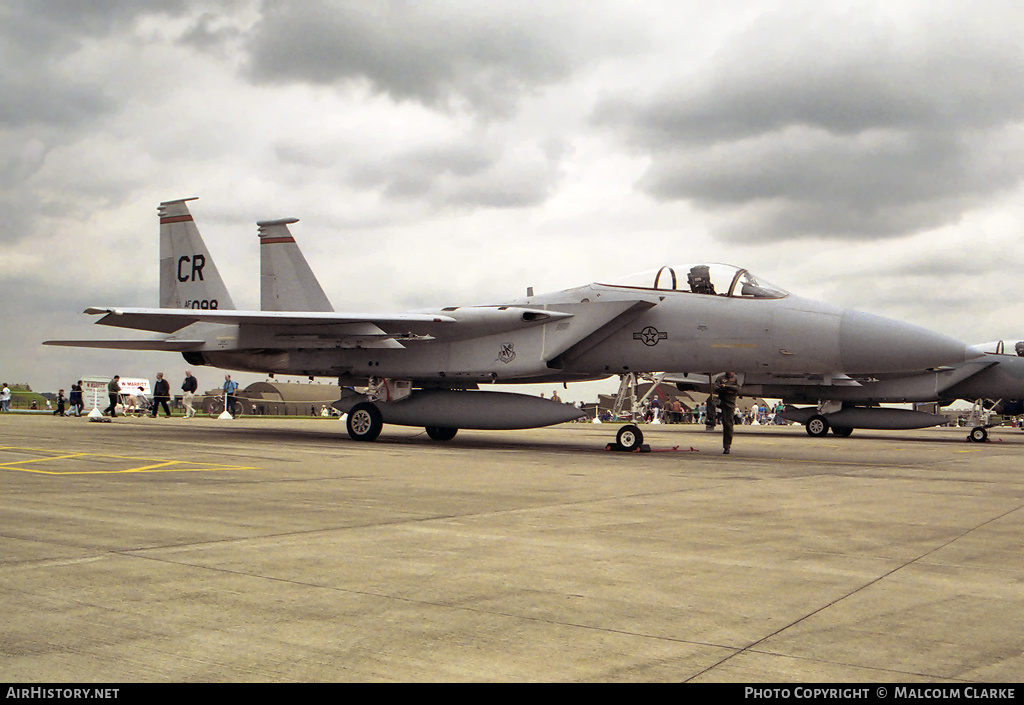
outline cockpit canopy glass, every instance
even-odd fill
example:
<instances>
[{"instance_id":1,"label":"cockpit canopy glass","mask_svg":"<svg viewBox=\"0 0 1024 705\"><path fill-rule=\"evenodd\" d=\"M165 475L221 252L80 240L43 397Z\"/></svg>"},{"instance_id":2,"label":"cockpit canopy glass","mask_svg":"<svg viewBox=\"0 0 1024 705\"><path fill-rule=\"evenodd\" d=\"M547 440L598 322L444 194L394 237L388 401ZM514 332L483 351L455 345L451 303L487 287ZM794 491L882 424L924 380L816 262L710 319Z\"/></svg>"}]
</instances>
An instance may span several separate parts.
<instances>
[{"instance_id":1,"label":"cockpit canopy glass","mask_svg":"<svg viewBox=\"0 0 1024 705\"><path fill-rule=\"evenodd\" d=\"M739 298L766 299L782 298L788 295L787 291L769 283L752 274L748 270L725 264L692 264L667 266L630 275L608 285L662 291L674 291Z\"/></svg>"}]
</instances>

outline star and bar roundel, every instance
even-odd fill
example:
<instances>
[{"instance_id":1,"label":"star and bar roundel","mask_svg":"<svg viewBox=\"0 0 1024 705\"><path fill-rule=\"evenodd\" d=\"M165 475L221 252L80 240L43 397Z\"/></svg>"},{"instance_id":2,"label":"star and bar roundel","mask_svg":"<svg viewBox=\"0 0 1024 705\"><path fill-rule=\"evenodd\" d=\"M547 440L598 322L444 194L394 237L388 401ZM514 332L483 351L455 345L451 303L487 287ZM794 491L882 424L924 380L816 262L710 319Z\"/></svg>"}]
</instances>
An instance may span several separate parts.
<instances>
[{"instance_id":1,"label":"star and bar roundel","mask_svg":"<svg viewBox=\"0 0 1024 705\"><path fill-rule=\"evenodd\" d=\"M646 346L655 346L660 340L664 340L668 338L667 332L658 331L654 326L647 326L642 331L633 333L633 339L642 341Z\"/></svg>"}]
</instances>

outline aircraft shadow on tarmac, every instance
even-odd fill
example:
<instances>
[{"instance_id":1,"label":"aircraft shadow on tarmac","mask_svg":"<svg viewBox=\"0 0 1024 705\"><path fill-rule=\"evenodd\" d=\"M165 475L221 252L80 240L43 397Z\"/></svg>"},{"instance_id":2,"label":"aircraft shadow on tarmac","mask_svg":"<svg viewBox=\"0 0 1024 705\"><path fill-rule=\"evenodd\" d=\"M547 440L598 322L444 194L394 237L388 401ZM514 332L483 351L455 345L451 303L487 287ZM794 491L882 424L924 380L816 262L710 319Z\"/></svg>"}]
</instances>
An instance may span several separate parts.
<instances>
[{"instance_id":1,"label":"aircraft shadow on tarmac","mask_svg":"<svg viewBox=\"0 0 1024 705\"><path fill-rule=\"evenodd\" d=\"M807 438L804 432L797 434L797 438L804 437L808 443L837 442L851 443L858 440L889 441L895 443L951 443L962 444L968 442L969 427L961 427L937 432L933 429L925 429L923 433L911 431L882 431L857 429L852 437L842 438L831 435L821 438ZM1011 427L997 427L990 430L990 442L998 443L1018 437L1024 438L1024 433ZM779 430L755 430L750 427L737 427L736 434L738 438L754 436L761 438L778 438ZM794 426L794 431L798 428Z\"/></svg>"},{"instance_id":2,"label":"aircraft shadow on tarmac","mask_svg":"<svg viewBox=\"0 0 1024 705\"><path fill-rule=\"evenodd\" d=\"M544 431L508 432L464 432L452 440L441 442L430 439L423 430L408 429L403 433L386 433L379 436L376 446L422 446L429 449L522 451L560 453L573 452L604 453L607 445L613 442L620 425L611 423L587 428L570 427L550 436ZM968 429L930 430L923 432L860 431L850 438L808 438L801 427L765 429L743 426L736 429L734 448L742 455L744 438L763 440L780 440L805 446L809 452L818 447L833 449L837 443L855 449L860 441L881 441L896 445L921 444L966 444ZM344 430L344 425L325 422L322 428L288 428L201 426L189 426L189 434L220 436L236 440L247 439L254 448L298 444L306 447L313 445L333 450L343 449L372 451L374 446L350 440ZM704 432L698 425L676 430L672 427L642 425L642 429L650 446L656 451L677 448L682 451L694 447L704 455L720 454L721 432ZM1024 434L1012 428L994 429L988 445L1008 442L1015 445L1024 440Z\"/></svg>"},{"instance_id":3,"label":"aircraft shadow on tarmac","mask_svg":"<svg viewBox=\"0 0 1024 705\"><path fill-rule=\"evenodd\" d=\"M258 428L190 427L189 434L222 436L236 440L243 438L250 439L254 448L264 446L315 445L334 450L343 449L374 451L375 446L406 446L421 445L430 449L503 450L524 450L559 453L570 452L604 452L605 445L615 440L617 426L591 430L582 430L577 437L567 437L563 434L544 439L543 432L531 431L529 441L509 431L493 432L481 432L465 431L452 440L441 442L430 439L424 430L408 429L406 433L382 434L373 446L349 439L342 424L332 425L325 424L324 429Z\"/></svg>"}]
</instances>

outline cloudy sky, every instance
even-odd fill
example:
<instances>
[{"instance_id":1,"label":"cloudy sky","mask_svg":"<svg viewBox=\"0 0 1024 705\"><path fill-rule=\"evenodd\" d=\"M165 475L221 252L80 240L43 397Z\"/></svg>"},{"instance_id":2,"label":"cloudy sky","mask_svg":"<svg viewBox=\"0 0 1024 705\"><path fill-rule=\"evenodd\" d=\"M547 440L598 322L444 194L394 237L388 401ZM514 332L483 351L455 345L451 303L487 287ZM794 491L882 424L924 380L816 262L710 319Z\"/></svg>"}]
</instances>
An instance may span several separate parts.
<instances>
[{"instance_id":1,"label":"cloudy sky","mask_svg":"<svg viewBox=\"0 0 1024 705\"><path fill-rule=\"evenodd\" d=\"M295 216L294 233L337 310L380 311L491 302L608 278L665 264L710 260L738 264L793 292L916 323L974 342L1023 336L1021 225L1024 220L1024 5L1016 1L863 1L465 2L438 0L260 2L256 0L4 0L0 10L0 378L49 392L87 373L179 378L185 366L179 355L43 348L42 339L116 336L80 312L89 305L156 306L159 201L198 195L191 209L239 307L259 307L257 220ZM199 370L202 386L216 382L220 372Z\"/></svg>"}]
</instances>

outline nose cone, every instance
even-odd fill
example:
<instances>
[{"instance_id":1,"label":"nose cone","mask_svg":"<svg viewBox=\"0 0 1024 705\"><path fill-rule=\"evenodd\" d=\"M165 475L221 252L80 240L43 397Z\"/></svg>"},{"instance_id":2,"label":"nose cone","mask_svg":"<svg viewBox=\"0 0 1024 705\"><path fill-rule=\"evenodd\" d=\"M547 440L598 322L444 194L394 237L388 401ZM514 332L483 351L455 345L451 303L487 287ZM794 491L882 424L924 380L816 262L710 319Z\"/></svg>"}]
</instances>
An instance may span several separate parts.
<instances>
[{"instance_id":1,"label":"nose cone","mask_svg":"<svg viewBox=\"0 0 1024 705\"><path fill-rule=\"evenodd\" d=\"M843 313L840 329L840 355L844 371L854 373L908 372L930 368L957 364L978 356L978 351L960 341L925 328L862 312L848 310Z\"/></svg>"}]
</instances>

